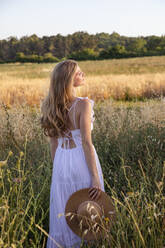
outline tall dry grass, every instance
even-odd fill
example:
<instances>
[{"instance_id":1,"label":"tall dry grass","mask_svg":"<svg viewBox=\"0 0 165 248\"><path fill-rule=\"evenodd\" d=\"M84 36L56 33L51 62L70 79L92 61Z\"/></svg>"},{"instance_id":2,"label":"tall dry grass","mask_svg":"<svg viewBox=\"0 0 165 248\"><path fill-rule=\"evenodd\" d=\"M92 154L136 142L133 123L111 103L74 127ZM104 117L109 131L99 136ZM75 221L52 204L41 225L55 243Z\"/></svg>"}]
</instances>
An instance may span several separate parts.
<instances>
[{"instance_id":1,"label":"tall dry grass","mask_svg":"<svg viewBox=\"0 0 165 248\"><path fill-rule=\"evenodd\" d=\"M103 171L105 187L105 191L111 196L115 204L116 220L112 228L106 230L106 235L104 239L100 241L88 246L82 243L82 247L99 247L114 248L119 247L130 248L134 247L139 248L143 247L162 248L165 246L165 242L164 238L165 234L165 161L165 106L164 101L153 101L133 103L116 103L114 100L108 101L94 105L95 117L94 129L92 134L93 142L97 151ZM0 112L0 190L1 194L0 223L1 234L0 235L0 243L2 247L15 247L21 248L25 247L44 248L46 244L46 239L48 234L49 208L49 199L52 168L52 164L48 142L39 126L40 110L36 107L30 108L26 105L14 106L10 108L1 105Z\"/></svg>"},{"instance_id":2,"label":"tall dry grass","mask_svg":"<svg viewBox=\"0 0 165 248\"><path fill-rule=\"evenodd\" d=\"M140 75L136 74L132 75L113 75L91 76L87 76L86 79L85 85L80 88L77 88L77 96L87 96L97 101L98 100L110 99L111 98L117 100L141 100L153 98L159 98L165 96L165 73L160 74L159 73L155 74L145 74ZM1 81L1 86L0 84L1 92L0 101L3 102L9 106L11 106L16 103L17 105L25 103L30 106L37 105L39 106L41 99L43 99L48 92L49 84L49 80L41 79L24 79L24 80L6 76Z\"/></svg>"},{"instance_id":3,"label":"tall dry grass","mask_svg":"<svg viewBox=\"0 0 165 248\"><path fill-rule=\"evenodd\" d=\"M82 243L82 247L115 248L165 248L165 242L165 132L165 111L164 88L165 70L164 72L165 56L160 57L139 58L116 60L94 61L79 62L80 67L86 74L86 85L77 89L80 96L88 96L95 101L94 109L95 115L94 129L92 133L93 143L97 151L104 177L105 190L112 198L115 204L116 220L112 228L106 230L105 239L86 245ZM49 225L49 201L52 165L48 141L43 134L40 125L40 112L38 105L47 92L49 84L49 76L54 64L18 64L0 65L0 87L1 91L0 98L0 184L0 247L25 248L23 247L45 248ZM160 96L158 100L123 102L118 100L129 100L151 98Z\"/></svg>"},{"instance_id":4,"label":"tall dry grass","mask_svg":"<svg viewBox=\"0 0 165 248\"><path fill-rule=\"evenodd\" d=\"M96 100L108 99L112 98L116 100L142 100L151 98L164 97L165 95L165 56L159 56L161 57L137 58L115 60L93 61L78 62L80 66L86 75L86 80L85 85L80 88L77 88L77 94L81 96L88 96ZM49 79L50 73L55 64L18 64L0 65L0 88L1 90L0 101L10 106L14 104L20 104L25 103L31 106L40 104L41 99L43 99L48 92L49 84Z\"/></svg>"}]
</instances>

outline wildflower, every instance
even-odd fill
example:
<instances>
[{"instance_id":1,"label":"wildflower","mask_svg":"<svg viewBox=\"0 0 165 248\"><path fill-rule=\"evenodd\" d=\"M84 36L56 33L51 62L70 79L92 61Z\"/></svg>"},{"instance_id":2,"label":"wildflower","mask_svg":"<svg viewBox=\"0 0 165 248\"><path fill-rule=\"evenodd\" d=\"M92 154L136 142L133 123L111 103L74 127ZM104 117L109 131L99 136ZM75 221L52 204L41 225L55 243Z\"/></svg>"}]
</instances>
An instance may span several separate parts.
<instances>
[{"instance_id":1,"label":"wildflower","mask_svg":"<svg viewBox=\"0 0 165 248\"><path fill-rule=\"evenodd\" d=\"M148 208L152 208L152 206L149 202L147 205L148 205Z\"/></svg>"},{"instance_id":2,"label":"wildflower","mask_svg":"<svg viewBox=\"0 0 165 248\"><path fill-rule=\"evenodd\" d=\"M106 217L103 219L107 222L109 222L109 218L107 217Z\"/></svg>"},{"instance_id":3,"label":"wildflower","mask_svg":"<svg viewBox=\"0 0 165 248\"><path fill-rule=\"evenodd\" d=\"M13 152L11 151L10 150L8 155L11 156L13 155Z\"/></svg>"},{"instance_id":4,"label":"wildflower","mask_svg":"<svg viewBox=\"0 0 165 248\"><path fill-rule=\"evenodd\" d=\"M64 215L63 213L59 213L58 215L58 219L59 218ZM70 214L70 213L69 212L69 214ZM67 213L67 215L68 215L68 214Z\"/></svg>"},{"instance_id":5,"label":"wildflower","mask_svg":"<svg viewBox=\"0 0 165 248\"><path fill-rule=\"evenodd\" d=\"M107 216L105 219L104 217L105 223L107 226L110 222L110 220Z\"/></svg>"},{"instance_id":6,"label":"wildflower","mask_svg":"<svg viewBox=\"0 0 165 248\"><path fill-rule=\"evenodd\" d=\"M20 155L21 158L24 154L21 150Z\"/></svg>"}]
</instances>

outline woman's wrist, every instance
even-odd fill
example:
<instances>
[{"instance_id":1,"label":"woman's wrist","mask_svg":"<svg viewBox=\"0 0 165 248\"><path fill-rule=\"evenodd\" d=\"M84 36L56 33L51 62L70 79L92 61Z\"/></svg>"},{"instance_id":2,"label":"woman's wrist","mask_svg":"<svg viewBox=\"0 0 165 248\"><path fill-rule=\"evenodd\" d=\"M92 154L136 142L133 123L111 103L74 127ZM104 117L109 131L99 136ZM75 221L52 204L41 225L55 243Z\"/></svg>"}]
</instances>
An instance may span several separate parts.
<instances>
[{"instance_id":1,"label":"woman's wrist","mask_svg":"<svg viewBox=\"0 0 165 248\"><path fill-rule=\"evenodd\" d=\"M99 177L97 172L95 173L93 173L91 177L93 178L91 179L98 179Z\"/></svg>"}]
</instances>

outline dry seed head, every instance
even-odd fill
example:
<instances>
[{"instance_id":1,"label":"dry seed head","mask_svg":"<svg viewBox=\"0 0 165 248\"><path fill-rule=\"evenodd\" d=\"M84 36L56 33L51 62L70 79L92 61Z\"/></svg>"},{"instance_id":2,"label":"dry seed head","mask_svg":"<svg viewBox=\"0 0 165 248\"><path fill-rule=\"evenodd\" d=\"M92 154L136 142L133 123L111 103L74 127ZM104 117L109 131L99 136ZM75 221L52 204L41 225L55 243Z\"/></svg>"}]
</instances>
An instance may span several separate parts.
<instances>
[{"instance_id":1,"label":"dry seed head","mask_svg":"<svg viewBox=\"0 0 165 248\"><path fill-rule=\"evenodd\" d=\"M91 214L91 210L95 208L92 206L89 208L89 210Z\"/></svg>"},{"instance_id":2,"label":"dry seed head","mask_svg":"<svg viewBox=\"0 0 165 248\"><path fill-rule=\"evenodd\" d=\"M85 236L88 231L88 229L87 229L83 232L83 236L84 234Z\"/></svg>"},{"instance_id":3,"label":"dry seed head","mask_svg":"<svg viewBox=\"0 0 165 248\"><path fill-rule=\"evenodd\" d=\"M74 216L74 214L72 214L72 217L71 215L70 220L72 220Z\"/></svg>"},{"instance_id":4,"label":"dry seed head","mask_svg":"<svg viewBox=\"0 0 165 248\"><path fill-rule=\"evenodd\" d=\"M99 231L100 227L98 226L96 230L96 233Z\"/></svg>"},{"instance_id":5,"label":"dry seed head","mask_svg":"<svg viewBox=\"0 0 165 248\"><path fill-rule=\"evenodd\" d=\"M11 248L16 248L16 245L15 244L11 244Z\"/></svg>"},{"instance_id":6,"label":"dry seed head","mask_svg":"<svg viewBox=\"0 0 165 248\"><path fill-rule=\"evenodd\" d=\"M89 210L90 205L90 201L87 205L87 210Z\"/></svg>"},{"instance_id":7,"label":"dry seed head","mask_svg":"<svg viewBox=\"0 0 165 248\"><path fill-rule=\"evenodd\" d=\"M95 215L94 216L92 213L91 218L93 221L97 216L97 214Z\"/></svg>"},{"instance_id":8,"label":"dry seed head","mask_svg":"<svg viewBox=\"0 0 165 248\"><path fill-rule=\"evenodd\" d=\"M93 226L94 229L98 224L96 222Z\"/></svg>"},{"instance_id":9,"label":"dry seed head","mask_svg":"<svg viewBox=\"0 0 165 248\"><path fill-rule=\"evenodd\" d=\"M81 231L82 229L82 218L79 224Z\"/></svg>"},{"instance_id":10,"label":"dry seed head","mask_svg":"<svg viewBox=\"0 0 165 248\"><path fill-rule=\"evenodd\" d=\"M6 165L7 164L7 160L3 160L5 161L0 161L0 167L2 167Z\"/></svg>"},{"instance_id":11,"label":"dry seed head","mask_svg":"<svg viewBox=\"0 0 165 248\"><path fill-rule=\"evenodd\" d=\"M69 212L64 216L69 216L73 213Z\"/></svg>"},{"instance_id":12,"label":"dry seed head","mask_svg":"<svg viewBox=\"0 0 165 248\"><path fill-rule=\"evenodd\" d=\"M107 213L111 214L114 214L114 211L110 211Z\"/></svg>"}]
</instances>

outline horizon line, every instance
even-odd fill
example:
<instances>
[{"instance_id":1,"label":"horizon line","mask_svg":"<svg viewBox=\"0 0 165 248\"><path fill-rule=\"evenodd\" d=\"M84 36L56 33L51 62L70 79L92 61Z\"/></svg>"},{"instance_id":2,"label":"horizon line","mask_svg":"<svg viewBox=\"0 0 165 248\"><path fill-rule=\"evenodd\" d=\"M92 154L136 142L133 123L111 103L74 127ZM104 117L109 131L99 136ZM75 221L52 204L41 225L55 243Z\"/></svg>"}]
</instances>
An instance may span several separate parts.
<instances>
[{"instance_id":1,"label":"horizon line","mask_svg":"<svg viewBox=\"0 0 165 248\"><path fill-rule=\"evenodd\" d=\"M122 35L115 31L111 32L113 33L104 32L104 31L102 32L90 33L86 31L82 30L83 31L76 31L72 33L67 33L69 34L64 35L60 33L59 33L52 35L44 35L40 36L35 33L31 34L26 34L22 36L21 35L19 39L17 35L11 35L5 38L0 39L1 40L7 40L11 38L15 38L19 40L20 39L24 37L30 37L35 35L39 38L42 39L44 37L50 37L60 35L64 37L67 37L68 35L72 35L76 33L86 33L90 35L104 34L113 35L111 34L116 34L122 37L134 38L138 38L143 37L143 38L153 36L161 37L165 36L165 34L157 35L153 34L147 35L142 35L132 36Z\"/></svg>"}]
</instances>

